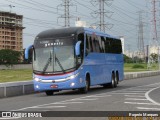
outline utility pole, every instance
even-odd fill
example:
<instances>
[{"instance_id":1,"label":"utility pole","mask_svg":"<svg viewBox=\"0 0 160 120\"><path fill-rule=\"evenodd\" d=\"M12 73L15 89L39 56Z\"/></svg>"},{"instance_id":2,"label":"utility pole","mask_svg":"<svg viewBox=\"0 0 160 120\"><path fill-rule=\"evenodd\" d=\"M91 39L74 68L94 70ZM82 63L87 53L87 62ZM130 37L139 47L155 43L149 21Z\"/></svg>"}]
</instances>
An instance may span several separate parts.
<instances>
[{"instance_id":1,"label":"utility pole","mask_svg":"<svg viewBox=\"0 0 160 120\"><path fill-rule=\"evenodd\" d=\"M64 20L64 27L70 27L70 20L72 17L70 14L70 6L74 6L73 5L71 2L71 0L62 0L63 3L58 6L57 5L57 9L59 7L64 7L64 14L57 18L60 19L58 18L63 18Z\"/></svg>"},{"instance_id":2,"label":"utility pole","mask_svg":"<svg viewBox=\"0 0 160 120\"><path fill-rule=\"evenodd\" d=\"M90 14L93 16L93 14L98 15L94 18L97 18L99 15L99 23L96 23L96 27L97 25L100 30L101 31L105 32L106 28L111 29L113 26L113 24L106 23L105 19L106 17L110 18L112 16L113 12L105 10L105 5L110 6L111 6L111 5L113 1L114 0L92 0L91 3L95 6L94 4L98 5L97 4L98 2L99 7L100 8L93 13Z\"/></svg>"},{"instance_id":3,"label":"utility pole","mask_svg":"<svg viewBox=\"0 0 160 120\"><path fill-rule=\"evenodd\" d=\"M159 54L158 47L159 49L159 44L157 30L157 10L156 5L157 1L155 0L151 0L152 8L152 12L151 10L152 14L152 21L151 19L152 25L152 31L151 29L152 35L152 40L150 42L150 51L149 49L150 53L149 54L151 53L151 48L156 50L157 48L158 60L159 65L160 63ZM149 56L148 63L148 67L149 69L152 65L151 59ZM159 68L160 70L160 65Z\"/></svg>"},{"instance_id":4,"label":"utility pole","mask_svg":"<svg viewBox=\"0 0 160 120\"><path fill-rule=\"evenodd\" d=\"M143 15L143 11L139 11L138 14L139 12L139 23L138 27L139 25L138 30L138 44L139 56L140 58L145 59L145 54L144 41L144 28L143 30L144 27L142 13Z\"/></svg>"}]
</instances>

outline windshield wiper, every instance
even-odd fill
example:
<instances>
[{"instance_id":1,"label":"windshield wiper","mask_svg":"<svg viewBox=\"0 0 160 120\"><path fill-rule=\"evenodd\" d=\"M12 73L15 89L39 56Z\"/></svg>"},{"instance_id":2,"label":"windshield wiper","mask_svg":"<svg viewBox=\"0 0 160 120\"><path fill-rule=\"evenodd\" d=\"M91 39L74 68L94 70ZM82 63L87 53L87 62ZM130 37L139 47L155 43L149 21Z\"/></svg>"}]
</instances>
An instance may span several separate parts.
<instances>
[{"instance_id":1,"label":"windshield wiper","mask_svg":"<svg viewBox=\"0 0 160 120\"><path fill-rule=\"evenodd\" d=\"M51 54L50 52L50 57L49 57L45 66L43 69L42 73L44 74L48 67L51 62L52 58L51 59Z\"/></svg>"},{"instance_id":2,"label":"windshield wiper","mask_svg":"<svg viewBox=\"0 0 160 120\"><path fill-rule=\"evenodd\" d=\"M58 63L63 72L64 74L65 72L65 71L62 65L59 60L56 56L55 54L55 59Z\"/></svg>"}]
</instances>

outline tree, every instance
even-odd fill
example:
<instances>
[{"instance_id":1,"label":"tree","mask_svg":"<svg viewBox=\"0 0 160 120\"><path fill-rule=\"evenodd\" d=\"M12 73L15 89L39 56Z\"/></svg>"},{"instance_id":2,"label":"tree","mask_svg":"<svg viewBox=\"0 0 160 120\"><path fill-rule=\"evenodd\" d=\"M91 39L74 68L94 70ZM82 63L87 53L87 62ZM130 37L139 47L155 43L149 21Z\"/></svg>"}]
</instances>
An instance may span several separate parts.
<instances>
[{"instance_id":1,"label":"tree","mask_svg":"<svg viewBox=\"0 0 160 120\"><path fill-rule=\"evenodd\" d=\"M124 62L127 63L131 63L132 62L132 58L131 58L124 54Z\"/></svg>"},{"instance_id":2,"label":"tree","mask_svg":"<svg viewBox=\"0 0 160 120\"><path fill-rule=\"evenodd\" d=\"M21 52L16 51L8 49L2 49L4 50L0 50L0 64L5 64L7 67L11 65L12 66L14 64L19 62L21 56Z\"/></svg>"},{"instance_id":3,"label":"tree","mask_svg":"<svg viewBox=\"0 0 160 120\"><path fill-rule=\"evenodd\" d=\"M158 60L158 54L152 53L150 56L150 58L154 61L152 62L156 62L157 64Z\"/></svg>"}]
</instances>

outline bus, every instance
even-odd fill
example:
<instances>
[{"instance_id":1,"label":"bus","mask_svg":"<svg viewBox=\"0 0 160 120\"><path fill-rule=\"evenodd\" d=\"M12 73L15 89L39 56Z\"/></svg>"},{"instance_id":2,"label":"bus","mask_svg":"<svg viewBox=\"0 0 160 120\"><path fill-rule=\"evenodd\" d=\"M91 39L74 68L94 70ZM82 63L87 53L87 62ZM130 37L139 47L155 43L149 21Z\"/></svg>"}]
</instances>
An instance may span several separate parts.
<instances>
[{"instance_id":1,"label":"bus","mask_svg":"<svg viewBox=\"0 0 160 120\"><path fill-rule=\"evenodd\" d=\"M123 57L121 40L118 38L91 28L79 27L69 27L71 28L53 29L47 30L42 32L37 35L34 41L34 44L29 46L25 51L25 58L28 59L30 48L33 52L33 77L34 87L35 91L44 92L48 95L52 95L56 92L63 90L78 90L82 93L87 93L91 86L100 85L104 87L108 87L108 86L113 88L117 87L118 83L123 80L124 74L123 66L124 64Z\"/></svg>"}]
</instances>

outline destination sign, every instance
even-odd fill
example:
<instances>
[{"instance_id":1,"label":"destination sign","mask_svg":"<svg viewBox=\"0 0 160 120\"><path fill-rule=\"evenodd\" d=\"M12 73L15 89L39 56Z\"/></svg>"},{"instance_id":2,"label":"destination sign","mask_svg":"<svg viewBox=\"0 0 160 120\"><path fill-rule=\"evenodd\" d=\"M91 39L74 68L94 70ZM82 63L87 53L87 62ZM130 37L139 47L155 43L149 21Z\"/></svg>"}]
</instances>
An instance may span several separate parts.
<instances>
[{"instance_id":1,"label":"destination sign","mask_svg":"<svg viewBox=\"0 0 160 120\"><path fill-rule=\"evenodd\" d=\"M74 44L74 41L73 36L72 38L58 39L47 39L49 40L45 39L41 39L35 40L34 44L35 48L44 48L48 47L61 46L69 46Z\"/></svg>"}]
</instances>

